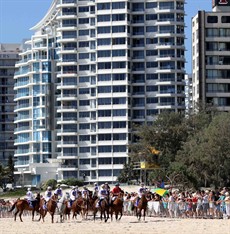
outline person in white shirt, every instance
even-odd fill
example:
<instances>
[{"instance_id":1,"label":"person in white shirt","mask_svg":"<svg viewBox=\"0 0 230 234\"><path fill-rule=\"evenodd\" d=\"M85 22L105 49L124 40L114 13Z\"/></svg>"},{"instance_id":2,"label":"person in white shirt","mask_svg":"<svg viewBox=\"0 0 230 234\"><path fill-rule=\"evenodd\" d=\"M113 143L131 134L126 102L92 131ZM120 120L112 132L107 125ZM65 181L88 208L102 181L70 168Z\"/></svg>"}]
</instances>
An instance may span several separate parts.
<instances>
[{"instance_id":1,"label":"person in white shirt","mask_svg":"<svg viewBox=\"0 0 230 234\"><path fill-rule=\"evenodd\" d=\"M70 193L70 205L71 207L73 203L77 198L78 196L77 191L77 187L74 186L71 190Z\"/></svg>"},{"instance_id":2,"label":"person in white shirt","mask_svg":"<svg viewBox=\"0 0 230 234\"><path fill-rule=\"evenodd\" d=\"M52 191L50 190L53 189L49 186L48 186L44 196L45 201L48 202L50 199L52 195Z\"/></svg>"},{"instance_id":3,"label":"person in white shirt","mask_svg":"<svg viewBox=\"0 0 230 234\"><path fill-rule=\"evenodd\" d=\"M109 194L107 189L106 188L105 184L102 184L101 187L100 192L99 190L98 197L99 197L98 202L96 207L100 207L101 201L105 199L108 201L106 202L109 202L108 199Z\"/></svg>"},{"instance_id":4,"label":"person in white shirt","mask_svg":"<svg viewBox=\"0 0 230 234\"><path fill-rule=\"evenodd\" d=\"M32 202L33 200L34 202L34 196L31 190L31 188L29 188L27 189L26 198L29 203L29 206L32 207L33 207Z\"/></svg>"},{"instance_id":5,"label":"person in white shirt","mask_svg":"<svg viewBox=\"0 0 230 234\"><path fill-rule=\"evenodd\" d=\"M63 195L62 190L60 186L60 183L59 185L58 183L57 188L54 193L55 194L59 197L58 198L59 200L62 196Z\"/></svg>"}]
</instances>

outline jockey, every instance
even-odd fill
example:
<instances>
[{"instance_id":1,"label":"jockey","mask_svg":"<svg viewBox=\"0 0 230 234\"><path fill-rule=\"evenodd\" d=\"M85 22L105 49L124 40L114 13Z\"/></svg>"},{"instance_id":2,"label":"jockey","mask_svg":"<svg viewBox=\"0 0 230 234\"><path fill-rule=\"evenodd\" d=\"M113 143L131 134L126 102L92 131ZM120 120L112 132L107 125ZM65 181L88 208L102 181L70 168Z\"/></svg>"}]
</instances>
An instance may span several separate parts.
<instances>
[{"instance_id":1,"label":"jockey","mask_svg":"<svg viewBox=\"0 0 230 234\"><path fill-rule=\"evenodd\" d=\"M33 207L32 202L33 200L34 202L34 196L31 190L31 188L29 188L27 189L26 198L29 203L29 206L32 207Z\"/></svg>"},{"instance_id":2,"label":"jockey","mask_svg":"<svg viewBox=\"0 0 230 234\"><path fill-rule=\"evenodd\" d=\"M70 193L70 206L72 206L73 202L76 200L78 195L76 189L77 191L77 187L74 186L71 190Z\"/></svg>"},{"instance_id":3,"label":"jockey","mask_svg":"<svg viewBox=\"0 0 230 234\"><path fill-rule=\"evenodd\" d=\"M58 183L57 188L54 193L54 194L58 196L58 198L61 198L63 194L62 191L61 186L60 188L60 183L59 185Z\"/></svg>"},{"instance_id":4,"label":"jockey","mask_svg":"<svg viewBox=\"0 0 230 234\"><path fill-rule=\"evenodd\" d=\"M44 196L45 201L47 202L51 199L52 193L51 189L53 189L49 186L48 186Z\"/></svg>"},{"instance_id":5,"label":"jockey","mask_svg":"<svg viewBox=\"0 0 230 234\"><path fill-rule=\"evenodd\" d=\"M86 186L83 186L82 195L83 198L87 198L89 194L89 191Z\"/></svg>"},{"instance_id":6,"label":"jockey","mask_svg":"<svg viewBox=\"0 0 230 234\"><path fill-rule=\"evenodd\" d=\"M105 185L105 191L106 189L109 195L110 192L110 187L107 182L103 185Z\"/></svg>"},{"instance_id":7,"label":"jockey","mask_svg":"<svg viewBox=\"0 0 230 234\"><path fill-rule=\"evenodd\" d=\"M97 183L94 183L94 190L93 188L94 192L94 196L98 196L99 188L99 187Z\"/></svg>"},{"instance_id":8,"label":"jockey","mask_svg":"<svg viewBox=\"0 0 230 234\"><path fill-rule=\"evenodd\" d=\"M118 183L116 183L114 188L113 188L111 192L113 197L112 198L111 204L112 202L113 204L113 202L119 194L120 192L124 192L123 191L119 186L121 185Z\"/></svg>"},{"instance_id":9,"label":"jockey","mask_svg":"<svg viewBox=\"0 0 230 234\"><path fill-rule=\"evenodd\" d=\"M142 181L141 186L138 190L137 203L137 205L142 196L147 190L145 187L143 182Z\"/></svg>"},{"instance_id":10,"label":"jockey","mask_svg":"<svg viewBox=\"0 0 230 234\"><path fill-rule=\"evenodd\" d=\"M106 188L105 184L103 184L102 183L101 188L98 195L99 197L99 199L96 207L99 207L101 203L102 200L107 199L108 199L109 192L108 194L108 191L104 188Z\"/></svg>"}]
</instances>

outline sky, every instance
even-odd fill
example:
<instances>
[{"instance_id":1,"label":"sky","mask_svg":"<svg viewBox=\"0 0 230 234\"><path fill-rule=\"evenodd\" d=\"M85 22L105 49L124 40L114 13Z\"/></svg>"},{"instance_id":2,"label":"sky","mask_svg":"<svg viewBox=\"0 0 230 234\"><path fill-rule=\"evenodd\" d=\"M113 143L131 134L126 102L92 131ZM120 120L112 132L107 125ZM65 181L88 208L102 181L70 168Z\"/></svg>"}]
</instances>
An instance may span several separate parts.
<instances>
[{"instance_id":1,"label":"sky","mask_svg":"<svg viewBox=\"0 0 230 234\"><path fill-rule=\"evenodd\" d=\"M0 0L0 43L21 43L23 39L30 38L33 32L29 30L32 27L42 19L51 5L52 0ZM186 14L185 21L186 27L185 31L186 35L186 55L185 53L187 63L186 64L186 72L191 74L191 18L196 15L199 10L211 11L212 0L186 0L185 11L186 9Z\"/></svg>"}]
</instances>

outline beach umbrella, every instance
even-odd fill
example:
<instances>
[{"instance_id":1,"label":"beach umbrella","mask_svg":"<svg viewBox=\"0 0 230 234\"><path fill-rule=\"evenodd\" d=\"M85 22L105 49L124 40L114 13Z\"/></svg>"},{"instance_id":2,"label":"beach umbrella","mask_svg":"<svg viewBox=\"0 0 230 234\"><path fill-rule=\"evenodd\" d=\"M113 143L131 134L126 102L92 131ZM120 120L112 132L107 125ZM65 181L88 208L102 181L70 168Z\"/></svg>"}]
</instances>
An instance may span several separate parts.
<instances>
[{"instance_id":1,"label":"beach umbrella","mask_svg":"<svg viewBox=\"0 0 230 234\"><path fill-rule=\"evenodd\" d=\"M157 194L161 196L163 196L168 193L168 190L167 190L160 188L154 188L156 189L152 189L152 192Z\"/></svg>"}]
</instances>

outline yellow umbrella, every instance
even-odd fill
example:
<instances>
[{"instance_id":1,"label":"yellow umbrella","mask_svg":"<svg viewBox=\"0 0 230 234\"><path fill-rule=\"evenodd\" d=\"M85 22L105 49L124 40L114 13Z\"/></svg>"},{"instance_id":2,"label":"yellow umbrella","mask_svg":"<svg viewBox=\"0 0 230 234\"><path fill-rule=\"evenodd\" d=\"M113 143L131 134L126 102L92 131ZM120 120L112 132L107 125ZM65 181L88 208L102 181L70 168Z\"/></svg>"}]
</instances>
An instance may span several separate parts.
<instances>
[{"instance_id":1,"label":"yellow umbrella","mask_svg":"<svg viewBox=\"0 0 230 234\"><path fill-rule=\"evenodd\" d=\"M161 196L163 196L167 194L168 192L169 191L161 188L156 188L152 190L152 192L157 194Z\"/></svg>"}]
</instances>

